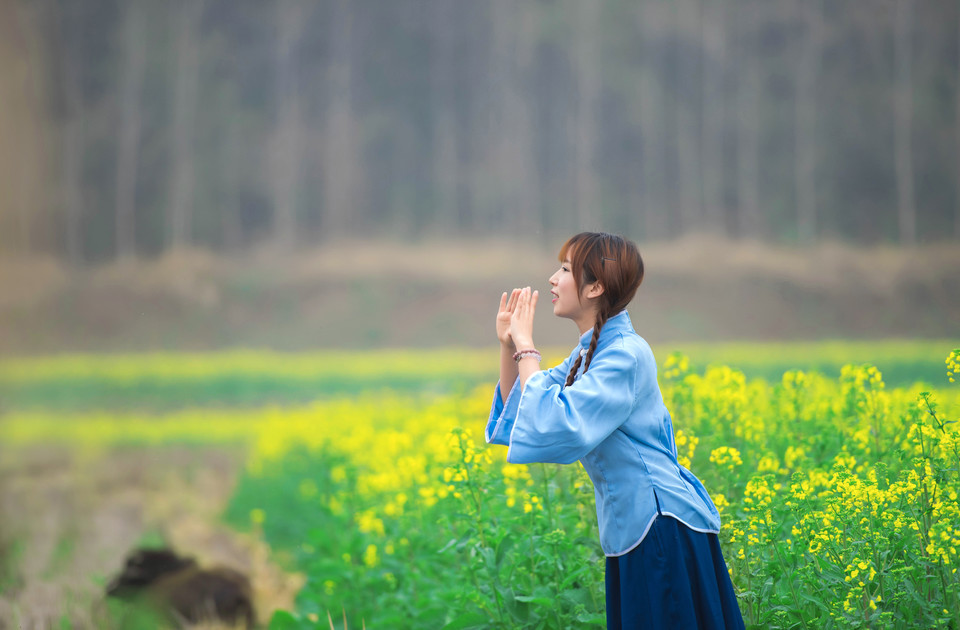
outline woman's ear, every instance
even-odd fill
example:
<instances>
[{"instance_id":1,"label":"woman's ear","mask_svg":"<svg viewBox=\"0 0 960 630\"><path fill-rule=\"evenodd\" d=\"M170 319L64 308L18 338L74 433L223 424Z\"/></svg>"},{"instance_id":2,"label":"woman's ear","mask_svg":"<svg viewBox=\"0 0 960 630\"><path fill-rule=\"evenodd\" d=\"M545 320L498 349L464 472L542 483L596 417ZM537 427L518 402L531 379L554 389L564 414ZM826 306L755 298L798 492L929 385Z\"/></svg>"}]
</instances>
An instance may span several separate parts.
<instances>
[{"instance_id":1,"label":"woman's ear","mask_svg":"<svg viewBox=\"0 0 960 630\"><path fill-rule=\"evenodd\" d=\"M594 299L600 297L604 292L603 285L599 282L594 282L586 288L585 294L584 294L587 299Z\"/></svg>"}]
</instances>

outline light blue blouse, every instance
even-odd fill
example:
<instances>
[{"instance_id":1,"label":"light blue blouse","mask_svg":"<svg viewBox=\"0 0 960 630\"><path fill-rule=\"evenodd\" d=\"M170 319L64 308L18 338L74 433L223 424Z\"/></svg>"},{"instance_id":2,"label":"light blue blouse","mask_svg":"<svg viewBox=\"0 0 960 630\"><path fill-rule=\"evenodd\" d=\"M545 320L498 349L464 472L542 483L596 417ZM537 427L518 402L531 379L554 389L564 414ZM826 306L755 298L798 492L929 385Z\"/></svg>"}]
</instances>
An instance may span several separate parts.
<instances>
[{"instance_id":1,"label":"light blue blouse","mask_svg":"<svg viewBox=\"0 0 960 630\"><path fill-rule=\"evenodd\" d=\"M488 443L508 445L507 460L513 463L549 462L567 464L580 460L594 484L601 546L607 556L621 556L639 545L659 512L676 518L695 531L719 533L721 517L703 485L691 472L678 463L672 423L657 382L657 366L650 346L636 333L626 310L609 319L603 326L589 370L584 374L581 367L576 381L566 389L563 385L573 361L588 349L593 330L582 334L580 343L560 365L531 375L521 393L518 379L503 403L498 382L485 434Z\"/></svg>"}]
</instances>

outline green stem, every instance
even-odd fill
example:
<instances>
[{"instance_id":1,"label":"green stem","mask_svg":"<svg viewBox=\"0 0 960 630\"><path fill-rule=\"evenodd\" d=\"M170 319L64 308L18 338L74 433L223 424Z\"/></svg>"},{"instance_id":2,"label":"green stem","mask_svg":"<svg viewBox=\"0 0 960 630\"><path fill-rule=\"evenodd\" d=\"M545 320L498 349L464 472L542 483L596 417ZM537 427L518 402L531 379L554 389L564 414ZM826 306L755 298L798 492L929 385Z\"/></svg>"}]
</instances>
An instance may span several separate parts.
<instances>
[{"instance_id":1,"label":"green stem","mask_svg":"<svg viewBox=\"0 0 960 630\"><path fill-rule=\"evenodd\" d=\"M788 583L797 613L799 615L801 623L804 628L808 627L803 613L803 609L796 591L796 586L793 579L788 578ZM793 571L789 570L781 553L778 545L774 544L773 547L784 576L789 576L793 575ZM778 537L777 532L772 531L770 526L764 518L764 524L767 531L767 535L770 540L776 540Z\"/></svg>"},{"instance_id":2,"label":"green stem","mask_svg":"<svg viewBox=\"0 0 960 630\"><path fill-rule=\"evenodd\" d=\"M490 548L486 539L482 514L482 501L471 474L470 467L466 461L466 450L464 442L463 434L459 434L459 442L461 450L461 460L467 487L472 498L476 509L475 517L477 530L481 545L485 550ZM499 577L495 574L491 576L491 589L493 593L497 611L496 619L503 625L502 597L497 586L497 579Z\"/></svg>"}]
</instances>

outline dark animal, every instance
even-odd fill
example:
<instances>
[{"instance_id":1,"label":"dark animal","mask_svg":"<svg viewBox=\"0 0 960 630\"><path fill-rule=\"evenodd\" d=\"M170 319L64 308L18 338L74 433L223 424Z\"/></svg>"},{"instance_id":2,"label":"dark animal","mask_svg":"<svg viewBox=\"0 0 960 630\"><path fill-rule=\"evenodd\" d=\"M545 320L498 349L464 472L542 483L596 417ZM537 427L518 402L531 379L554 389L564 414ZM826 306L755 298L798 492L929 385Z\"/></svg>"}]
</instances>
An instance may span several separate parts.
<instances>
[{"instance_id":1,"label":"dark animal","mask_svg":"<svg viewBox=\"0 0 960 630\"><path fill-rule=\"evenodd\" d=\"M107 596L128 600L143 601L175 622L197 623L203 621L221 621L231 624L243 623L248 628L254 627L255 619L250 583L246 576L234 570L222 567L201 569L194 559L182 557L167 549L137 549L127 557L123 571L107 585Z\"/></svg>"}]
</instances>

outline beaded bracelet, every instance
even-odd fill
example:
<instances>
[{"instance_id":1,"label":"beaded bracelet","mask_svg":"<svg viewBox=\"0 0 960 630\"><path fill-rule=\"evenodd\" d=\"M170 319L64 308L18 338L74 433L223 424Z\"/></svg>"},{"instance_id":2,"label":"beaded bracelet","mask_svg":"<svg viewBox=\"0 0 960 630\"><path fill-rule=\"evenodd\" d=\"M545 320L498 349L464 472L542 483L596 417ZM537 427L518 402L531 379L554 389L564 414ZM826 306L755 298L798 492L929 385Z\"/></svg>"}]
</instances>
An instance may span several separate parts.
<instances>
[{"instance_id":1,"label":"beaded bracelet","mask_svg":"<svg viewBox=\"0 0 960 630\"><path fill-rule=\"evenodd\" d=\"M513 354L513 358L515 362L519 362L523 358L527 356L531 356L535 357L538 362L541 361L542 357L541 353L535 349L520 350Z\"/></svg>"}]
</instances>

